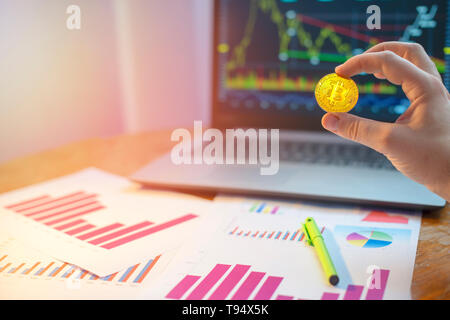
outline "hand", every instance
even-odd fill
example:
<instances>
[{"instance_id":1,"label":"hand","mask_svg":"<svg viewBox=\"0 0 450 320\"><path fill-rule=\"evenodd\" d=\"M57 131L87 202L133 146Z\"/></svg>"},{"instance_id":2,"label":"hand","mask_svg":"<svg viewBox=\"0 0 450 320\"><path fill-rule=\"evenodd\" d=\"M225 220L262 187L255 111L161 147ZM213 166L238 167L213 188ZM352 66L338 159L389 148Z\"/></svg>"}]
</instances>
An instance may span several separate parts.
<instances>
[{"instance_id":1,"label":"hand","mask_svg":"<svg viewBox=\"0 0 450 320\"><path fill-rule=\"evenodd\" d=\"M344 77L350 77L363 72L369 73L380 79L388 79L392 84L400 85L410 101L410 107L393 123L385 123L362 118L346 113L326 113L322 119L322 125L328 130L342 137L353 140L372 148L386 156L399 171L449 201L450 201L450 94L443 84L440 76L434 64L420 45L411 43L387 42L376 45L364 53L353 57L335 69L336 73Z\"/></svg>"}]
</instances>

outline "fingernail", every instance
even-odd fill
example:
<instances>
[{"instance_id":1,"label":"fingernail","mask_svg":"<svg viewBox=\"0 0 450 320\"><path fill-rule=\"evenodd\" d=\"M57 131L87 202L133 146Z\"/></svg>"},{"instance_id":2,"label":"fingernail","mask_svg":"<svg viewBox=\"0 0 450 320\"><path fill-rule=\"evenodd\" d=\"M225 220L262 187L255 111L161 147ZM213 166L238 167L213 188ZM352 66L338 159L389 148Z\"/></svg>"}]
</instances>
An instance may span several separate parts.
<instances>
[{"instance_id":1,"label":"fingernail","mask_svg":"<svg viewBox=\"0 0 450 320\"><path fill-rule=\"evenodd\" d=\"M323 123L324 128L330 131L335 132L337 131L338 127L339 118L332 114L327 114L323 119Z\"/></svg>"}]
</instances>

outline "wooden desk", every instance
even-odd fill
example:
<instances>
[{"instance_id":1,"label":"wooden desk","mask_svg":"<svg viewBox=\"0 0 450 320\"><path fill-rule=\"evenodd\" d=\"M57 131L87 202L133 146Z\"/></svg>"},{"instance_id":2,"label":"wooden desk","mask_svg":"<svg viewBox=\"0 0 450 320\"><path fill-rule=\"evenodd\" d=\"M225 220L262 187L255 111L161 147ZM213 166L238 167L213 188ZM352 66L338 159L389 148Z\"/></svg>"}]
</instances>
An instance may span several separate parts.
<instances>
[{"instance_id":1,"label":"wooden desk","mask_svg":"<svg viewBox=\"0 0 450 320\"><path fill-rule=\"evenodd\" d=\"M51 150L17 159L0 165L0 193L5 192L75 172L84 168L92 166L118 175L127 176L146 164L153 159L169 151L172 145L170 138L171 131L162 131L121 136L103 139L99 138L82 141ZM450 299L450 224L450 207L448 203L444 209L437 211L425 213L423 217L412 285L412 298L417 299ZM211 199L214 195L196 194Z\"/></svg>"}]
</instances>

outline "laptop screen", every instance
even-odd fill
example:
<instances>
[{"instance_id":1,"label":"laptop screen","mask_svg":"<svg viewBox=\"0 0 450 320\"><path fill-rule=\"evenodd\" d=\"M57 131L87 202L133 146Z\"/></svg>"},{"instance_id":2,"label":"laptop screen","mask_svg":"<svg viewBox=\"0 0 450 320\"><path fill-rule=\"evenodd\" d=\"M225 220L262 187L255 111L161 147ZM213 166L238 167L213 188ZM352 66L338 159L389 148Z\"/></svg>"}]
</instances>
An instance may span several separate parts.
<instances>
[{"instance_id":1,"label":"laptop screen","mask_svg":"<svg viewBox=\"0 0 450 320\"><path fill-rule=\"evenodd\" d=\"M251 126L321 130L320 119L324 113L315 102L314 89L317 82L324 75L334 72L334 68L352 56L363 52L375 44L385 41L404 41L420 43L431 57L448 88L450 83L449 69L450 57L450 24L448 20L450 9L447 0L395 0L389 1L325 0L215 0L213 123L220 127ZM370 75L358 75L353 78L358 86L360 95L356 106L350 113L391 123L408 108L409 102L400 87ZM369 5L377 5L379 9L368 10Z\"/></svg>"}]
</instances>

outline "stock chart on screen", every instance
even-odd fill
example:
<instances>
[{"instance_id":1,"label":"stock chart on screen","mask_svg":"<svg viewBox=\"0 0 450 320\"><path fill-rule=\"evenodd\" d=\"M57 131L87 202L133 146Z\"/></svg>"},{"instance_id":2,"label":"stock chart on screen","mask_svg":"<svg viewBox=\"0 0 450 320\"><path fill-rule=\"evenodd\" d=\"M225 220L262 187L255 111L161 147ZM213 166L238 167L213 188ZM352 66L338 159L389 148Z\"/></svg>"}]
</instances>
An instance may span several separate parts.
<instances>
[{"instance_id":1,"label":"stock chart on screen","mask_svg":"<svg viewBox=\"0 0 450 320\"><path fill-rule=\"evenodd\" d=\"M223 0L218 2L217 43L216 51L217 63L217 97L220 108L277 113L319 115L323 113L317 106L314 96L314 89L318 80L326 74L334 72L334 68L352 56L361 53L380 42L389 41L418 42L423 46L435 64L448 89L450 82L449 70L450 56L450 24L447 19L450 9L447 0L393 0L379 1L345 0ZM360 97L352 113L385 121L393 121L408 108L409 103L400 87L366 74L353 77L359 88ZM367 7L374 4L379 5L381 29L369 29L366 23L371 14L367 12Z\"/></svg>"}]
</instances>

